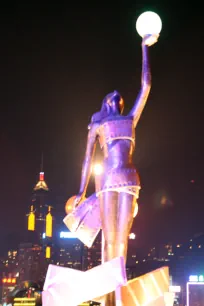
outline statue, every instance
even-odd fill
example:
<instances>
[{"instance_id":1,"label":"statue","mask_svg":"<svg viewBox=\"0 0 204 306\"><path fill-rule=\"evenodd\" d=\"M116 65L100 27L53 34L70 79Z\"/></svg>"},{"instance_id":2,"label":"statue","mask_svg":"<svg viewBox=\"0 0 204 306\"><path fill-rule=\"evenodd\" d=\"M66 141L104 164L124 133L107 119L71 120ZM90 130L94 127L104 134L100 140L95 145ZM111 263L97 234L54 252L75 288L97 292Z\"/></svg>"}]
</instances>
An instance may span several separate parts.
<instances>
[{"instance_id":1,"label":"statue","mask_svg":"<svg viewBox=\"0 0 204 306\"><path fill-rule=\"evenodd\" d=\"M140 181L138 173L132 161L133 153L135 149L135 130L147 100L151 86L151 78L148 53L148 47L156 43L159 35L145 35L142 41L142 54L143 58L142 67L142 80L141 89L133 107L127 116L122 115L124 108L124 101L120 94L116 91L109 94L103 99L101 110L93 115L88 129L89 129L86 152L82 170L81 181L79 193L74 199L74 204L76 207L84 201L89 180L91 173L92 161L97 140L99 143L104 155L103 168L103 172L101 176L97 177L96 186L96 195L99 199L100 207L101 226L104 238L103 260L106 262L116 257L123 257L126 261L127 252L128 238L134 218L138 208L137 200L139 196L140 185ZM114 292L107 295L106 302L106 306L116 305L115 296Z\"/></svg>"},{"instance_id":2,"label":"statue","mask_svg":"<svg viewBox=\"0 0 204 306\"><path fill-rule=\"evenodd\" d=\"M104 239L104 244L102 252L102 261L106 262L118 257L123 257L126 262L127 253L128 239L134 218L137 213L138 207L137 200L139 196L140 185L140 181L138 173L132 161L132 157L135 149L135 130L147 100L151 86L151 78L148 51L148 47L156 43L159 35L151 35L145 35L142 40L142 82L140 91L132 109L127 116L122 115L124 108L124 101L120 94L116 91L109 94L103 99L101 110L93 115L89 127L87 145L85 157L82 169L81 182L78 195L71 198L68 202L71 206L73 211L79 211L80 207L87 207L82 209L87 215L87 208L91 202L98 203L98 210L95 215L99 214L100 224L94 228L94 234L90 243L85 243L90 247L101 226ZM99 141L100 146L104 156L103 165L103 173L96 177L96 193L87 199L85 197L88 184L91 173L93 158L97 141ZM79 212L77 218L74 214L71 220L69 216L64 221L71 230L76 230L80 223L83 218L82 224L84 236L92 236L89 232L90 225L84 227L85 219L80 212ZM116 306L116 299L120 301L120 288L115 292L107 293L105 306ZM89 217L89 225L92 220L98 219ZM79 237L84 243L84 240Z\"/></svg>"}]
</instances>

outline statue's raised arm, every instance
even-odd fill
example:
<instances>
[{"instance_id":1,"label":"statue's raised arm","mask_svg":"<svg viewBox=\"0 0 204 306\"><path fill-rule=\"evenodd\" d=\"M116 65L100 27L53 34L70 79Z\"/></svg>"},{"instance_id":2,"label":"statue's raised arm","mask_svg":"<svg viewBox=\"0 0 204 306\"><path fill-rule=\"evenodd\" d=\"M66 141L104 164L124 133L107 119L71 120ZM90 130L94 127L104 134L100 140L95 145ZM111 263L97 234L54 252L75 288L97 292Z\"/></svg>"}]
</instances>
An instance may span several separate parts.
<instances>
[{"instance_id":1,"label":"statue's raised arm","mask_svg":"<svg viewBox=\"0 0 204 306\"><path fill-rule=\"evenodd\" d=\"M131 116L133 116L134 120L134 126L136 127L137 124L144 108L151 89L151 75L148 50L149 46L153 45L157 41L158 37L158 35L148 35L143 38L142 43L142 69L141 84L141 88L139 93L135 101L134 105L129 114Z\"/></svg>"}]
</instances>

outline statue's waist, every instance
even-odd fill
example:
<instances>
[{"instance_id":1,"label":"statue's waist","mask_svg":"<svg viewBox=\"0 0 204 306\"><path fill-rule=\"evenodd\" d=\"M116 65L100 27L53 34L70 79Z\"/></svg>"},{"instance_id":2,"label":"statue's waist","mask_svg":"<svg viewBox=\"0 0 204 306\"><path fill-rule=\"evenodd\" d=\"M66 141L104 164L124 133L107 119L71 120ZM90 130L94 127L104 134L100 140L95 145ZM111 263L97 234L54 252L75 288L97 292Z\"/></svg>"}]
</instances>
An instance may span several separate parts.
<instances>
[{"instance_id":1,"label":"statue's waist","mask_svg":"<svg viewBox=\"0 0 204 306\"><path fill-rule=\"evenodd\" d=\"M136 169L134 168L119 168L117 169L113 169L105 171L102 175L98 176L95 177L96 188L96 192L100 192L99 191L113 188L128 187L140 186L140 180L139 175Z\"/></svg>"}]
</instances>

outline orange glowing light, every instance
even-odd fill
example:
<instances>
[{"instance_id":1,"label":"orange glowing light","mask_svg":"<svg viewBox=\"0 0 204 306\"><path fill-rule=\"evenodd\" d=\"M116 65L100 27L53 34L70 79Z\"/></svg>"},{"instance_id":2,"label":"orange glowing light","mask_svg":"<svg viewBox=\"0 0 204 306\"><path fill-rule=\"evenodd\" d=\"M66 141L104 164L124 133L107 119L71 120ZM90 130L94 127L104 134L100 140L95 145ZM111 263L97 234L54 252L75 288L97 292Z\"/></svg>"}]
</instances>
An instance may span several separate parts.
<instances>
[{"instance_id":1,"label":"orange glowing light","mask_svg":"<svg viewBox=\"0 0 204 306\"><path fill-rule=\"evenodd\" d=\"M65 205L65 210L66 214L70 214L72 211L73 213L73 211L75 207L75 202L76 196L77 195L73 196L70 198L68 200ZM84 201L87 199L84 197L83 196L82 201ZM78 202L77 206L79 204Z\"/></svg>"},{"instance_id":2,"label":"orange glowing light","mask_svg":"<svg viewBox=\"0 0 204 306\"><path fill-rule=\"evenodd\" d=\"M8 278L7 281L7 283L11 283L11 278Z\"/></svg>"},{"instance_id":3,"label":"orange glowing light","mask_svg":"<svg viewBox=\"0 0 204 306\"><path fill-rule=\"evenodd\" d=\"M5 278L1 280L3 281L1 282L6 283L7 281L7 279Z\"/></svg>"},{"instance_id":4,"label":"orange glowing light","mask_svg":"<svg viewBox=\"0 0 204 306\"><path fill-rule=\"evenodd\" d=\"M11 282L14 284L16 283L16 279L14 277Z\"/></svg>"},{"instance_id":5,"label":"orange glowing light","mask_svg":"<svg viewBox=\"0 0 204 306\"><path fill-rule=\"evenodd\" d=\"M74 208L74 204L76 204L74 202L76 198L76 196L71 196L73 197L69 198L65 205L65 210L66 214L68 214L72 212Z\"/></svg>"}]
</instances>

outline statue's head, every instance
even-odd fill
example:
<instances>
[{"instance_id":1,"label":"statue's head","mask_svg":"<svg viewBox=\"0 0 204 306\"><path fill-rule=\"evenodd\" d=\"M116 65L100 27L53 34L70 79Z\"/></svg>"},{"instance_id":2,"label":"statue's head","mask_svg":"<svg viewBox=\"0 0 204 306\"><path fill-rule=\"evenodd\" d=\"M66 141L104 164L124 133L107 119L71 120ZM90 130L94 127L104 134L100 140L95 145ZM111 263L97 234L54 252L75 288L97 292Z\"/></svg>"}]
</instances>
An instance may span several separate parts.
<instances>
[{"instance_id":1,"label":"statue's head","mask_svg":"<svg viewBox=\"0 0 204 306\"><path fill-rule=\"evenodd\" d=\"M103 99L101 111L107 113L107 115L117 115L122 114L122 113L124 109L124 101L119 92L115 91L111 93L110 93Z\"/></svg>"},{"instance_id":2,"label":"statue's head","mask_svg":"<svg viewBox=\"0 0 204 306\"><path fill-rule=\"evenodd\" d=\"M122 113L124 109L124 101L120 94L116 91L113 92L106 95L102 102L102 106L100 112L96 113L92 116L92 122L100 121L106 117L111 115L113 116L122 114Z\"/></svg>"}]
</instances>

